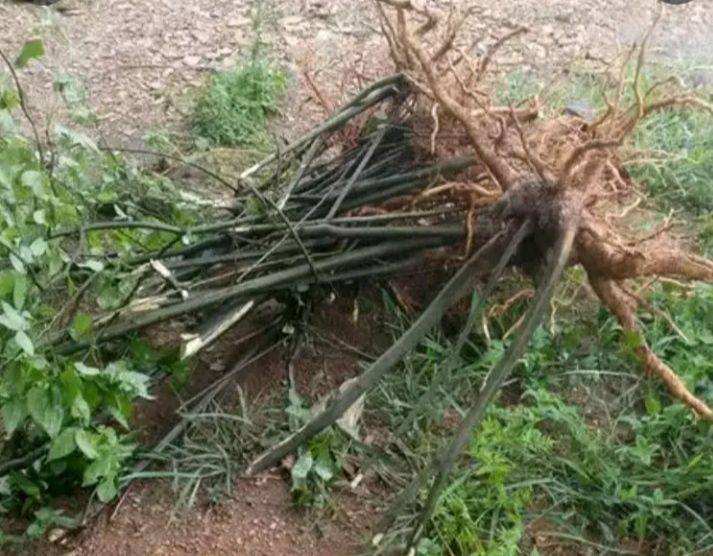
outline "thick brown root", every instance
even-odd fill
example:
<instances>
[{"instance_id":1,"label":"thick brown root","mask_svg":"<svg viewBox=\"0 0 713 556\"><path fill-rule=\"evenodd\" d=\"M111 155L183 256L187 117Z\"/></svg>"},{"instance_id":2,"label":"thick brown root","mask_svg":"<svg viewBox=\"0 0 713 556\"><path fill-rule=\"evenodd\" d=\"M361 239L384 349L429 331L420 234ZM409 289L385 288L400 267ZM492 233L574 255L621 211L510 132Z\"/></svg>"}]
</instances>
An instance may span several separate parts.
<instances>
[{"instance_id":1,"label":"thick brown root","mask_svg":"<svg viewBox=\"0 0 713 556\"><path fill-rule=\"evenodd\" d=\"M677 374L661 360L656 355L646 343L644 339L640 338L640 344L636 349L636 353L648 374L656 375L663 381L672 396L691 408L698 416L713 422L713 412L707 404L692 394ZM602 302L616 317L624 331L642 335L637 324L635 311L626 295L614 281L590 275L589 280L595 292Z\"/></svg>"},{"instance_id":2,"label":"thick brown root","mask_svg":"<svg viewBox=\"0 0 713 556\"><path fill-rule=\"evenodd\" d=\"M667 93L656 96L670 80L664 80L642 92L640 78L649 31L637 54L634 82L626 83L626 66L637 50L632 48L621 71L617 93L603 114L590 124L569 116L542 122L523 117L513 107L495 107L485 89L484 73L494 64L494 53L508 40L526 31L520 27L500 39L480 60L472 60L456 42L453 12L444 26L439 15L415 5L413 1L377 0L382 26L398 69L404 72L414 88L415 110L423 115L423 136L429 138L426 150L432 155L474 152L481 163L473 175L461 177L457 182L437 185L415 200L421 202L446 193L467 211L468 246L484 244L509 218L530 219L536 226L526 253L521 253L516 263L533 276L540 274L546 245L552 241L554 225L565 213L580 222L570 263L583 265L603 304L614 314L626 331L639 333L633 300L618 283L648 277L713 282L713 262L685 251L667 236L670 222L646 238L636 238L624 224L631 207L621 208L635 186L622 178L619 150L641 120L660 110L693 106L707 110L710 106L689 95ZM682 401L702 417L711 419L711 409L687 390L680 378L643 343L636 351L648 372L661 377L674 397ZM622 93L630 85L635 100L627 104Z\"/></svg>"},{"instance_id":3,"label":"thick brown root","mask_svg":"<svg viewBox=\"0 0 713 556\"><path fill-rule=\"evenodd\" d=\"M626 245L606 227L592 219L587 219L577 239L577 249L578 261L592 274L614 280L622 280L654 276L662 276L695 281L713 282L713 262L674 247L669 247L653 241L644 243L641 247L633 248Z\"/></svg>"}]
</instances>

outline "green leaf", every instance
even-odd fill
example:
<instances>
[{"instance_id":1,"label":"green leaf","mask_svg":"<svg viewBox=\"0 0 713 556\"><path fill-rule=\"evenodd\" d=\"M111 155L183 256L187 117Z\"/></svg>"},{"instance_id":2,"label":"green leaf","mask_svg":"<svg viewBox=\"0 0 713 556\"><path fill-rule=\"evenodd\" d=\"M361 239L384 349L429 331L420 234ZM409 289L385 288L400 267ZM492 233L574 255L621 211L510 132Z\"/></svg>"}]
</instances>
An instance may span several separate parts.
<instances>
[{"instance_id":1,"label":"green leaf","mask_svg":"<svg viewBox=\"0 0 713 556\"><path fill-rule=\"evenodd\" d=\"M77 446L75 440L76 428L71 427L63 430L53 441L51 444L49 452L48 461L53 461L65 457L73 452Z\"/></svg>"},{"instance_id":2,"label":"green leaf","mask_svg":"<svg viewBox=\"0 0 713 556\"><path fill-rule=\"evenodd\" d=\"M81 374L87 376L97 376L101 374L100 370L96 368L88 366L81 362L77 361L74 365L77 371Z\"/></svg>"},{"instance_id":3,"label":"green leaf","mask_svg":"<svg viewBox=\"0 0 713 556\"><path fill-rule=\"evenodd\" d=\"M37 386L30 389L27 395L27 407L29 412L35 423L45 430L51 438L55 438L60 431L64 415L64 410L61 404L61 395L54 396L46 389Z\"/></svg>"},{"instance_id":4,"label":"green leaf","mask_svg":"<svg viewBox=\"0 0 713 556\"><path fill-rule=\"evenodd\" d=\"M0 109L4 110L7 109L11 110L15 108L20 105L19 98L18 94L14 90L6 89L4 91L0 91Z\"/></svg>"},{"instance_id":5,"label":"green leaf","mask_svg":"<svg viewBox=\"0 0 713 556\"><path fill-rule=\"evenodd\" d=\"M119 393L116 393L109 402L108 410L112 417L126 429L130 430L129 420L133 411L133 407L130 401L126 396Z\"/></svg>"},{"instance_id":6,"label":"green leaf","mask_svg":"<svg viewBox=\"0 0 713 556\"><path fill-rule=\"evenodd\" d=\"M72 144L81 146L88 150L91 150L95 152L100 152L96 144L93 140L86 135L65 126L58 124L55 128L56 133Z\"/></svg>"},{"instance_id":7,"label":"green leaf","mask_svg":"<svg viewBox=\"0 0 713 556\"><path fill-rule=\"evenodd\" d=\"M5 297L9 295L14 290L17 275L11 271L4 271L0 273L0 297Z\"/></svg>"},{"instance_id":8,"label":"green leaf","mask_svg":"<svg viewBox=\"0 0 713 556\"><path fill-rule=\"evenodd\" d=\"M101 502L106 503L112 500L116 495L118 491L117 490L114 479L106 479L100 483L97 489L97 496Z\"/></svg>"},{"instance_id":9,"label":"green leaf","mask_svg":"<svg viewBox=\"0 0 713 556\"><path fill-rule=\"evenodd\" d=\"M6 302L2 301L3 313L0 317L0 324L14 331L27 330L29 326L26 320L20 312L19 312Z\"/></svg>"},{"instance_id":10,"label":"green leaf","mask_svg":"<svg viewBox=\"0 0 713 556\"><path fill-rule=\"evenodd\" d=\"M44 200L48 199L48 195L45 186L45 175L39 171L33 170L24 171L21 177L21 183L25 186L32 190L35 196Z\"/></svg>"},{"instance_id":11,"label":"green leaf","mask_svg":"<svg viewBox=\"0 0 713 556\"><path fill-rule=\"evenodd\" d=\"M75 441L77 446L87 458L95 460L99 457L99 453L97 450L97 438L95 434L85 430L78 430L75 435Z\"/></svg>"},{"instance_id":12,"label":"green leaf","mask_svg":"<svg viewBox=\"0 0 713 556\"><path fill-rule=\"evenodd\" d=\"M71 326L70 333L74 340L80 340L88 336L91 332L93 323L90 315L82 313L78 313L74 318Z\"/></svg>"},{"instance_id":13,"label":"green leaf","mask_svg":"<svg viewBox=\"0 0 713 556\"><path fill-rule=\"evenodd\" d=\"M32 356L36 353L32 341L24 331L20 330L16 332L15 339L16 343L21 347L26 354Z\"/></svg>"},{"instance_id":14,"label":"green leaf","mask_svg":"<svg viewBox=\"0 0 713 556\"><path fill-rule=\"evenodd\" d=\"M321 457L318 458L313 467L315 474L319 476L323 481L328 481L333 478L334 474L333 465L327 458Z\"/></svg>"},{"instance_id":15,"label":"green leaf","mask_svg":"<svg viewBox=\"0 0 713 556\"><path fill-rule=\"evenodd\" d=\"M291 471L292 479L296 481L302 480L306 479L308 474L312 467L313 463L313 459L311 454L308 450L300 456L295 463Z\"/></svg>"},{"instance_id":16,"label":"green leaf","mask_svg":"<svg viewBox=\"0 0 713 556\"><path fill-rule=\"evenodd\" d=\"M89 259L84 262L78 265L82 268L86 268L94 271L95 272L99 272L104 269L104 265L101 261L94 259Z\"/></svg>"},{"instance_id":17,"label":"green leaf","mask_svg":"<svg viewBox=\"0 0 713 556\"><path fill-rule=\"evenodd\" d=\"M97 483L100 478L108 476L112 471L113 464L115 460L110 457L105 457L96 460L86 468L83 477L83 486L88 486Z\"/></svg>"},{"instance_id":18,"label":"green leaf","mask_svg":"<svg viewBox=\"0 0 713 556\"><path fill-rule=\"evenodd\" d=\"M649 392L644 399L644 403L646 411L650 415L654 415L660 413L662 409L662 405L657 395L653 392Z\"/></svg>"},{"instance_id":19,"label":"green leaf","mask_svg":"<svg viewBox=\"0 0 713 556\"><path fill-rule=\"evenodd\" d=\"M48 246L47 242L42 238L36 238L30 246L30 250L35 257L39 257L43 255L46 251Z\"/></svg>"},{"instance_id":20,"label":"green leaf","mask_svg":"<svg viewBox=\"0 0 713 556\"><path fill-rule=\"evenodd\" d=\"M16 271L21 274L25 274L26 272L25 265L18 257L11 253L9 257L11 264Z\"/></svg>"},{"instance_id":21,"label":"green leaf","mask_svg":"<svg viewBox=\"0 0 713 556\"><path fill-rule=\"evenodd\" d=\"M34 39L26 42L24 45L15 61L15 65L19 68L23 68L30 60L42 57L45 53L42 41L38 39Z\"/></svg>"},{"instance_id":22,"label":"green leaf","mask_svg":"<svg viewBox=\"0 0 713 556\"><path fill-rule=\"evenodd\" d=\"M7 436L11 436L28 414L24 398L13 397L2 406L2 416Z\"/></svg>"},{"instance_id":23,"label":"green leaf","mask_svg":"<svg viewBox=\"0 0 713 556\"><path fill-rule=\"evenodd\" d=\"M24 275L16 275L14 280L13 295L13 301L16 308L21 309L23 308L25 303L29 286L27 279Z\"/></svg>"},{"instance_id":24,"label":"green leaf","mask_svg":"<svg viewBox=\"0 0 713 556\"><path fill-rule=\"evenodd\" d=\"M622 341L626 349L630 350L632 352L643 345L644 340L642 336L639 332L630 330L628 331L624 331L622 335Z\"/></svg>"},{"instance_id":25,"label":"green leaf","mask_svg":"<svg viewBox=\"0 0 713 556\"><path fill-rule=\"evenodd\" d=\"M41 494L40 488L36 482L31 480L23 475L19 473L12 475L12 480L16 487L20 489L24 493L29 496L39 501Z\"/></svg>"},{"instance_id":26,"label":"green leaf","mask_svg":"<svg viewBox=\"0 0 713 556\"><path fill-rule=\"evenodd\" d=\"M141 373L130 371L120 371L115 374L117 379L127 391L134 395L147 399L152 399L148 392L148 387L149 377L146 375Z\"/></svg>"},{"instance_id":27,"label":"green leaf","mask_svg":"<svg viewBox=\"0 0 713 556\"><path fill-rule=\"evenodd\" d=\"M39 210L34 211L33 215L33 219L36 224L41 225L46 225L47 223L46 215L46 211L41 209Z\"/></svg>"},{"instance_id":28,"label":"green leaf","mask_svg":"<svg viewBox=\"0 0 713 556\"><path fill-rule=\"evenodd\" d=\"M80 395L75 398L72 403L71 412L72 417L81 420L85 424L89 424L91 417L91 409L84 397Z\"/></svg>"}]
</instances>

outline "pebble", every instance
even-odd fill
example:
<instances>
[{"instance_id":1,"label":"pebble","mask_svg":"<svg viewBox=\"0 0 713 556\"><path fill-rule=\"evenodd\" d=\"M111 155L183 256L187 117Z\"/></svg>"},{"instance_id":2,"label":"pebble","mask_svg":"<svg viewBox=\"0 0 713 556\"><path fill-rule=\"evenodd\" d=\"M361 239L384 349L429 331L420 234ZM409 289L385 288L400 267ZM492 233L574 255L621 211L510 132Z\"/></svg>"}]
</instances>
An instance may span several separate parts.
<instances>
[{"instance_id":1,"label":"pebble","mask_svg":"<svg viewBox=\"0 0 713 556\"><path fill-rule=\"evenodd\" d=\"M199 65L202 59L198 56L190 55L183 57L183 62L186 66L191 67L195 67Z\"/></svg>"}]
</instances>

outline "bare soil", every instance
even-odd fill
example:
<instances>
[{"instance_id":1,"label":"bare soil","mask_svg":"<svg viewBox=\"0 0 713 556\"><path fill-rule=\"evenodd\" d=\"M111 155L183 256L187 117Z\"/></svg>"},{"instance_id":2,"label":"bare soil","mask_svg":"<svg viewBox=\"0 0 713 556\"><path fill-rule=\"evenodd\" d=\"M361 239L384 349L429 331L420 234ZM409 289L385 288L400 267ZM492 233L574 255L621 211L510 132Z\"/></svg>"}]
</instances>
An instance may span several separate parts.
<instances>
[{"instance_id":1,"label":"bare soil","mask_svg":"<svg viewBox=\"0 0 713 556\"><path fill-rule=\"evenodd\" d=\"M51 93L53 74L68 73L83 80L100 119L101 134L117 142L135 142L149 130L184 131L191 90L200 86L211 72L229 67L247 54L254 37L247 0L62 0L52 9L23 2L0 0L0 48L12 56L29 36L44 37L48 56L20 72L34 113L45 122L62 114ZM293 508L285 479L277 470L256 481L237 481L234 496L215 507L204 504L170 519L174 500L169 485L159 482L135 484L109 521L107 514L80 535L59 545L40 547L39 552L110 555L179 554L358 554L378 513L372 505L380 496L368 485L357 491L337 494L341 511L329 521ZM324 109L304 80L305 71L314 77L328 101L338 99L344 90L388 71L389 63L370 5L352 0L276 0L270 4L266 32L276 56L294 76L291 97L279 131L287 138L293 137L323 115ZM532 32L499 54L501 67L533 73L547 79L573 71L606 71L607 61L626 44L639 39L651 18L653 0L507 0L478 7L472 21L473 50L483 50L507 29L524 23ZM697 65L696 79L713 82L713 1L696 0L684 6L668 7L654 38L655 54L661 60L684 59ZM391 338L376 312L362 311L355 322L354 297L345 296L333 305L325 304L314 315L315 326L364 352L379 353ZM359 355L341 350L335 340L309 349L297 364L298 384L313 394L323 393L359 371ZM284 377L284 352L252 368L245 378L246 389L254 395L280 384ZM147 424L146 438L153 438L170 426L177 400L167 391L141 414ZM238 330L197 364L197 385L212 381L216 360L228 367L244 348L231 348L230 340L240 337ZM417 311L424 294L401 285L403 300Z\"/></svg>"},{"instance_id":2,"label":"bare soil","mask_svg":"<svg viewBox=\"0 0 713 556\"><path fill-rule=\"evenodd\" d=\"M343 500L343 510L331 519L319 519L314 513L293 508L287 484L281 475L267 475L256 481L238 481L233 497L216 506L203 506L169 520L173 503L168 485L163 488L154 483L140 485L132 489L115 518L110 521L103 519L71 552L76 555L183 555L194 554L229 555L235 554L266 555L280 554L311 555L356 554L363 542L374 513L364 504Z\"/></svg>"},{"instance_id":3,"label":"bare soil","mask_svg":"<svg viewBox=\"0 0 713 556\"><path fill-rule=\"evenodd\" d=\"M13 0L1 0L0 5L0 47L14 54L29 36L43 36L48 54L21 73L35 111L46 116L59 109L50 101L53 76L61 72L82 79L91 95L91 102L100 117L100 129L107 138L135 140L153 129L181 131L192 89L201 85L209 73L229 67L247 55L256 35L248 0L197 0L185 3L168 0L64 0L50 8ZM621 47L641 38L653 14L654 0L559 0L545 3L534 0L507 0L503 2L476 3L468 0L450 0L458 6L477 5L469 23L473 52L481 52L507 29L524 24L531 30L522 40L512 42L498 57L498 67L532 73L547 79L566 74L574 67L601 70ZM385 73L390 66L371 3L346 0L263 0L265 19L262 29L276 56L293 74L292 97L283 119L282 133L288 137L307 127L323 109L302 77L307 70L325 91L327 99L338 97L340 89ZM685 59L698 66L698 80L713 81L713 4L706 0L697 0L682 6L668 6L653 40L654 54L662 59Z\"/></svg>"}]
</instances>

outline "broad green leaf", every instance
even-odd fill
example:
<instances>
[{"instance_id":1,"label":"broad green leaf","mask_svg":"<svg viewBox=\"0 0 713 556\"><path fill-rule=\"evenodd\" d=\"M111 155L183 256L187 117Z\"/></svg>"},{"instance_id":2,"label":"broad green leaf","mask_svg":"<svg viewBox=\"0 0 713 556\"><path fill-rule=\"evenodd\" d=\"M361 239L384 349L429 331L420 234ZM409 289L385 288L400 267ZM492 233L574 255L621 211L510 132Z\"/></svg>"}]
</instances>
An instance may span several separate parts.
<instances>
[{"instance_id":1,"label":"broad green leaf","mask_svg":"<svg viewBox=\"0 0 713 556\"><path fill-rule=\"evenodd\" d=\"M24 264L18 257L11 253L9 257L11 264L16 271L22 274L26 274L26 270Z\"/></svg>"},{"instance_id":2,"label":"broad green leaf","mask_svg":"<svg viewBox=\"0 0 713 556\"><path fill-rule=\"evenodd\" d=\"M26 354L32 356L36 353L32 341L24 331L20 330L16 332L16 333L14 338L16 342Z\"/></svg>"},{"instance_id":3,"label":"broad green leaf","mask_svg":"<svg viewBox=\"0 0 713 556\"><path fill-rule=\"evenodd\" d=\"M313 459L311 453L307 451L299 457L292 468L291 473L293 480L303 480L307 478L308 474L311 469L313 465Z\"/></svg>"},{"instance_id":4,"label":"broad green leaf","mask_svg":"<svg viewBox=\"0 0 713 556\"><path fill-rule=\"evenodd\" d=\"M104 269L104 265L101 261L94 259L89 259L84 262L78 265L78 266L92 270L95 272L99 272Z\"/></svg>"},{"instance_id":5,"label":"broad green leaf","mask_svg":"<svg viewBox=\"0 0 713 556\"><path fill-rule=\"evenodd\" d=\"M47 224L46 214L45 210L40 209L33 212L33 219L36 224L43 225Z\"/></svg>"},{"instance_id":6,"label":"broad green leaf","mask_svg":"<svg viewBox=\"0 0 713 556\"><path fill-rule=\"evenodd\" d=\"M90 315L83 313L78 313L73 320L70 331L70 333L73 339L78 340L82 339L89 335L92 329L92 319Z\"/></svg>"},{"instance_id":7,"label":"broad green leaf","mask_svg":"<svg viewBox=\"0 0 713 556\"><path fill-rule=\"evenodd\" d=\"M23 173L21 177L21 183L32 190L35 196L44 200L48 199L48 194L45 188L45 175L38 171L32 170L28 170Z\"/></svg>"},{"instance_id":8,"label":"broad green leaf","mask_svg":"<svg viewBox=\"0 0 713 556\"><path fill-rule=\"evenodd\" d=\"M38 39L34 39L26 42L24 45L15 61L15 65L19 68L23 68L30 60L42 57L45 53L42 41Z\"/></svg>"},{"instance_id":9,"label":"broad green leaf","mask_svg":"<svg viewBox=\"0 0 713 556\"><path fill-rule=\"evenodd\" d=\"M87 376L96 376L102 373L100 370L96 368L88 366L81 362L77 361L74 365L77 371L81 374Z\"/></svg>"},{"instance_id":10,"label":"broad green leaf","mask_svg":"<svg viewBox=\"0 0 713 556\"><path fill-rule=\"evenodd\" d=\"M0 109L4 110L8 109L11 110L15 108L20 105L20 100L18 95L15 90L8 89L3 90L5 91L0 90Z\"/></svg>"},{"instance_id":11,"label":"broad green leaf","mask_svg":"<svg viewBox=\"0 0 713 556\"><path fill-rule=\"evenodd\" d=\"M13 290L13 301L16 308L21 309L23 308L26 301L28 289L29 287L27 279L24 275L15 275L14 285Z\"/></svg>"},{"instance_id":12,"label":"broad green leaf","mask_svg":"<svg viewBox=\"0 0 713 556\"><path fill-rule=\"evenodd\" d=\"M12 398L2 406L2 415L7 437L11 436L25 418L27 414L26 404L24 399L23 399L16 396Z\"/></svg>"},{"instance_id":13,"label":"broad green leaf","mask_svg":"<svg viewBox=\"0 0 713 556\"><path fill-rule=\"evenodd\" d=\"M112 417L126 429L130 429L129 420L133 411L133 406L128 396L119 393L115 393L108 402L108 410Z\"/></svg>"},{"instance_id":14,"label":"broad green leaf","mask_svg":"<svg viewBox=\"0 0 713 556\"><path fill-rule=\"evenodd\" d=\"M75 437L76 429L71 427L64 430L55 438L51 444L48 459L48 461L53 461L65 457L73 452L76 447Z\"/></svg>"},{"instance_id":15,"label":"broad green leaf","mask_svg":"<svg viewBox=\"0 0 713 556\"><path fill-rule=\"evenodd\" d=\"M91 410L87 402L84 397L80 395L76 397L72 403L71 412L72 417L81 420L85 424L89 424L91 417Z\"/></svg>"},{"instance_id":16,"label":"broad green leaf","mask_svg":"<svg viewBox=\"0 0 713 556\"><path fill-rule=\"evenodd\" d=\"M333 465L327 458L323 457L319 457L315 463L313 467L313 471L324 481L329 481L334 475Z\"/></svg>"},{"instance_id":17,"label":"broad green leaf","mask_svg":"<svg viewBox=\"0 0 713 556\"><path fill-rule=\"evenodd\" d=\"M115 374L117 379L122 385L127 390L131 393L146 399L150 399L148 391L148 385L149 377L141 373L130 371L120 371Z\"/></svg>"},{"instance_id":18,"label":"broad green leaf","mask_svg":"<svg viewBox=\"0 0 713 556\"><path fill-rule=\"evenodd\" d=\"M97 436L89 431L83 430L78 430L75 435L75 441L77 446L87 458L94 460L99 457L99 453L97 449Z\"/></svg>"},{"instance_id":19,"label":"broad green leaf","mask_svg":"<svg viewBox=\"0 0 713 556\"><path fill-rule=\"evenodd\" d=\"M99 484L97 488L97 496L101 502L106 503L110 501L115 497L117 493L117 489L113 478L109 479L106 479Z\"/></svg>"},{"instance_id":20,"label":"broad green leaf","mask_svg":"<svg viewBox=\"0 0 713 556\"><path fill-rule=\"evenodd\" d=\"M30 250L35 257L41 257L45 252L48 246L47 242L42 238L36 238L30 246Z\"/></svg>"},{"instance_id":21,"label":"broad green leaf","mask_svg":"<svg viewBox=\"0 0 713 556\"><path fill-rule=\"evenodd\" d=\"M28 330L29 326L23 315L6 302L2 302L3 313L0 317L0 324L14 331Z\"/></svg>"},{"instance_id":22,"label":"broad green leaf","mask_svg":"<svg viewBox=\"0 0 713 556\"><path fill-rule=\"evenodd\" d=\"M15 277L17 276L14 272L10 271L4 271L0 273L0 297L5 297L9 295L14 290L16 281Z\"/></svg>"},{"instance_id":23,"label":"broad green leaf","mask_svg":"<svg viewBox=\"0 0 713 556\"><path fill-rule=\"evenodd\" d=\"M30 389L27 395L27 407L30 414L37 425L44 429L51 438L55 438L60 431L64 415L64 410L61 404L61 396L52 396L48 390L37 386Z\"/></svg>"},{"instance_id":24,"label":"broad green leaf","mask_svg":"<svg viewBox=\"0 0 713 556\"><path fill-rule=\"evenodd\" d=\"M28 496L33 498L39 500L41 491L36 482L33 481L21 474L15 474L12 478L16 486L17 487Z\"/></svg>"},{"instance_id":25,"label":"broad green leaf","mask_svg":"<svg viewBox=\"0 0 713 556\"><path fill-rule=\"evenodd\" d=\"M100 459L97 459L85 469L83 477L83 487L97 483L102 477L107 477L112 472L112 468L115 461L112 457L104 457Z\"/></svg>"}]
</instances>

